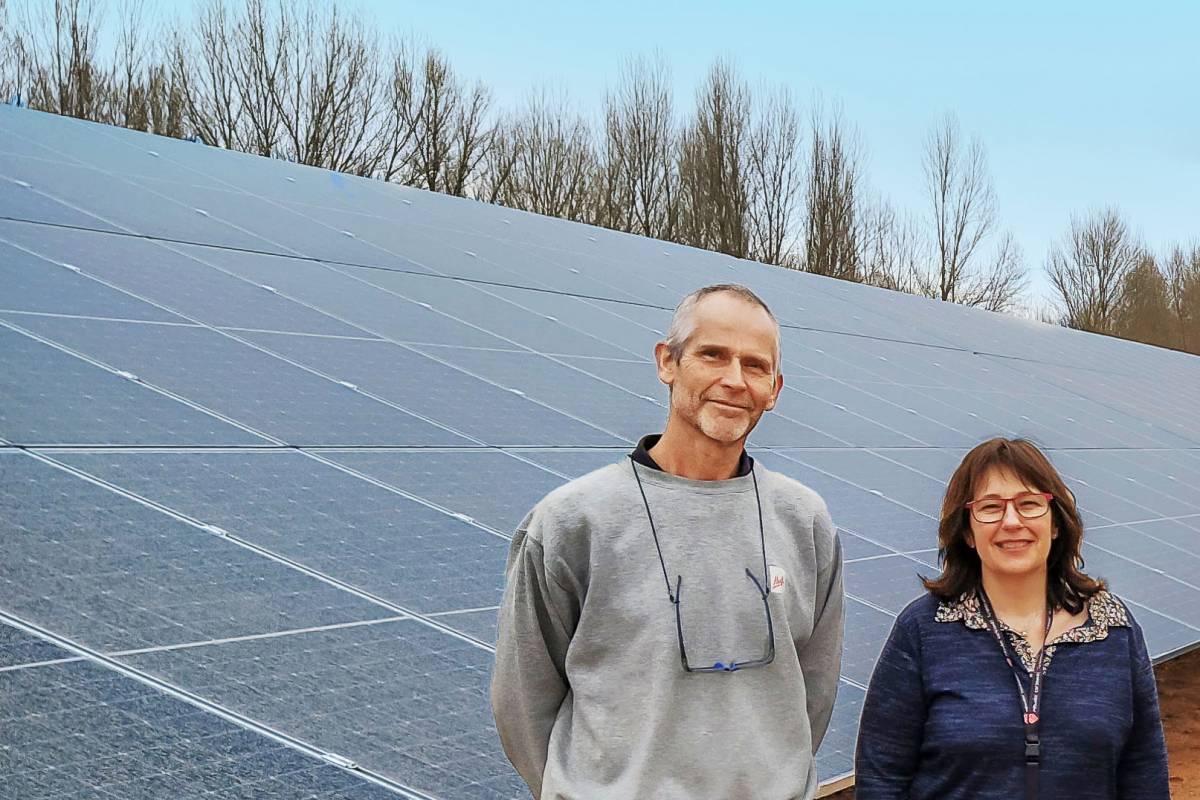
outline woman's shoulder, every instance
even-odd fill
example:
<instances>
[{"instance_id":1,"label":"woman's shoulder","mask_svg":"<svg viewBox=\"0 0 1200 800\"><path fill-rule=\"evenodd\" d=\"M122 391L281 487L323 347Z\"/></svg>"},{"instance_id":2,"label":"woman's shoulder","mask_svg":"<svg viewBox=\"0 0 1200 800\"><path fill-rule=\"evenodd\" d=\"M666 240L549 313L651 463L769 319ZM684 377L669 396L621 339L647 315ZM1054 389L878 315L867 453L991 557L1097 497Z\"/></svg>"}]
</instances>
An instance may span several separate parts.
<instances>
[{"instance_id":1,"label":"woman's shoulder","mask_svg":"<svg viewBox=\"0 0 1200 800\"><path fill-rule=\"evenodd\" d=\"M1086 618L1084 622L1069 630L1057 639L1056 643L1070 642L1082 644L1105 641L1114 638L1128 641L1128 637L1137 635L1136 624L1126 604L1106 589L1100 589L1085 601Z\"/></svg>"},{"instance_id":2,"label":"woman's shoulder","mask_svg":"<svg viewBox=\"0 0 1200 800\"><path fill-rule=\"evenodd\" d=\"M927 592L911 601L897 616L896 625L912 630L916 630L936 620L944 602L931 593Z\"/></svg>"},{"instance_id":3,"label":"woman's shoulder","mask_svg":"<svg viewBox=\"0 0 1200 800\"><path fill-rule=\"evenodd\" d=\"M1100 625L1106 628L1115 627L1132 627L1134 621L1133 616L1127 604L1107 589L1100 589L1085 602L1091 624Z\"/></svg>"},{"instance_id":4,"label":"woman's shoulder","mask_svg":"<svg viewBox=\"0 0 1200 800\"><path fill-rule=\"evenodd\" d=\"M987 625L977 593L972 590L955 597L947 599L928 592L910 602L897 617L896 627L904 630L909 636L924 640L931 636L944 641L947 636L955 640L960 632L986 629Z\"/></svg>"}]
</instances>

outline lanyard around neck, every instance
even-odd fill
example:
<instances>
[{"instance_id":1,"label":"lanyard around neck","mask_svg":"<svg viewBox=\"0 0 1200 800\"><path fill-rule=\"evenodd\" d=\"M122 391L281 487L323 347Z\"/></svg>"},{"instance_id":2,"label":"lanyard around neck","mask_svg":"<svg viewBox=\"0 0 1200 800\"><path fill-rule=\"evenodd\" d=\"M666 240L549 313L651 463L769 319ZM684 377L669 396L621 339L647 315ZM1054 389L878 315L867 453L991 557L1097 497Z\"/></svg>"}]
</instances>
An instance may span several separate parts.
<instances>
[{"instance_id":1,"label":"lanyard around neck","mask_svg":"<svg viewBox=\"0 0 1200 800\"><path fill-rule=\"evenodd\" d=\"M669 599L674 603L677 598L670 582L657 531L638 469L638 463L630 456L631 467L642 498L654 541ZM762 584L770 589L770 578L765 549L765 533L761 500L755 472L752 468L750 473L752 480L756 502L764 576Z\"/></svg>"},{"instance_id":2,"label":"lanyard around neck","mask_svg":"<svg viewBox=\"0 0 1200 800\"><path fill-rule=\"evenodd\" d=\"M1016 655L1010 649L1001 630L999 622L985 591L980 586L979 593L985 619L1003 654L1015 680L1023 712L1025 755L1025 795L1028 800L1038 800L1038 772L1040 764L1040 714L1045 654L1053 619L1053 608L1047 603L1045 633L1042 646L1034 662L1028 693L1019 674Z\"/></svg>"}]
</instances>

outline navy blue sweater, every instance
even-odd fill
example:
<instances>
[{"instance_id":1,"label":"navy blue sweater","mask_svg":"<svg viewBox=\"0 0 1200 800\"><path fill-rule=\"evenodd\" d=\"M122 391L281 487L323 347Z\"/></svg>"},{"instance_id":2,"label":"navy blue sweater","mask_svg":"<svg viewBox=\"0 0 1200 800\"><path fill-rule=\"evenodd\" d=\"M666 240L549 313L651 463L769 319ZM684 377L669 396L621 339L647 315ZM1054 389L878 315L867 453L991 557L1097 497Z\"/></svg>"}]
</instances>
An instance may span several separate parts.
<instances>
[{"instance_id":1,"label":"navy blue sweater","mask_svg":"<svg viewBox=\"0 0 1200 800\"><path fill-rule=\"evenodd\" d=\"M876 666L863 707L856 762L856 800L954 800L1021 800L1024 796L1024 745L1020 703L1012 674L992 633L984 627L974 595L957 603L942 603L928 594L910 604L898 618ZM1089 621L1049 643L1042 697L1040 791L1041 800L1064 798L1111 798L1115 800L1164 800L1169 797L1167 761L1154 676L1141 629L1124 606L1106 591L1089 602ZM1010 641L1020 646L1025 642L1009 630Z\"/></svg>"}]
</instances>

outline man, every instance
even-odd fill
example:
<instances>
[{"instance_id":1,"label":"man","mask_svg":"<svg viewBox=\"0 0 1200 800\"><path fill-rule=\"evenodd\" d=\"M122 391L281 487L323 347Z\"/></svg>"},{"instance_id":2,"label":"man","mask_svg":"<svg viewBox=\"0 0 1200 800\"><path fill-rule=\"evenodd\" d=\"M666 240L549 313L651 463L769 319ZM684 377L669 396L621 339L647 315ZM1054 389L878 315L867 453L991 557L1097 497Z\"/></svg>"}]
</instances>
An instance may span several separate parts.
<instances>
[{"instance_id":1,"label":"man","mask_svg":"<svg viewBox=\"0 0 1200 800\"><path fill-rule=\"evenodd\" d=\"M823 501L804 485L756 465L743 446L763 413L774 408L782 387L779 325L763 301L742 285L706 286L687 296L677 307L667 338L655 348L659 379L670 388L670 408L664 434L644 437L630 456L558 488L537 504L513 537L500 616L492 699L496 723L504 749L536 798L583 800L735 798L774 800L813 798L817 781L813 757L831 717L840 668L843 618L840 544Z\"/></svg>"}]
</instances>

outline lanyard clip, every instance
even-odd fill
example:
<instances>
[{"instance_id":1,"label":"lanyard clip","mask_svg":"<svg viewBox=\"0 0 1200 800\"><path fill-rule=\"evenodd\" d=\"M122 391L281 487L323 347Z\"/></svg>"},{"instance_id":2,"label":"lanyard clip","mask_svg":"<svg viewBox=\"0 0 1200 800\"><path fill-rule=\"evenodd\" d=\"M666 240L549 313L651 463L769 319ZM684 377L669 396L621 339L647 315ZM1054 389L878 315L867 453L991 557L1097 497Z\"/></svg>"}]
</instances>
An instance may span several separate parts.
<instances>
[{"instance_id":1,"label":"lanyard clip","mask_svg":"<svg viewBox=\"0 0 1200 800\"><path fill-rule=\"evenodd\" d=\"M1025 759L1026 763L1035 765L1039 763L1040 759L1040 744L1038 740L1027 738L1025 744Z\"/></svg>"}]
</instances>

